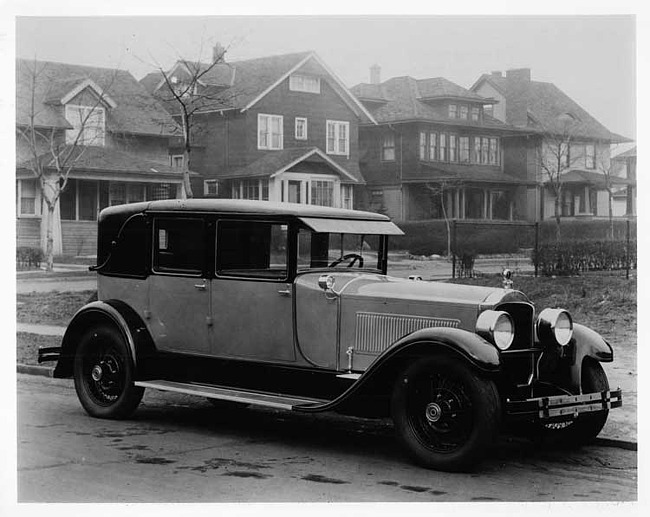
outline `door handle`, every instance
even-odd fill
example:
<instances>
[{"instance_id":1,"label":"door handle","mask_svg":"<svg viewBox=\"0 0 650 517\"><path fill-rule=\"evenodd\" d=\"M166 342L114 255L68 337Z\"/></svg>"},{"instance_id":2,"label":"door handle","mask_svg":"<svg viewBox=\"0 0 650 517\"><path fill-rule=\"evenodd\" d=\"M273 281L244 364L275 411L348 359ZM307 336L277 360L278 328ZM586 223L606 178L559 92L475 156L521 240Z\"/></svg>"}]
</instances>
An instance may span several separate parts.
<instances>
[{"instance_id":1,"label":"door handle","mask_svg":"<svg viewBox=\"0 0 650 517\"><path fill-rule=\"evenodd\" d=\"M201 291L205 291L206 289L206 284L204 283L202 284L194 284L194 287L197 289Z\"/></svg>"},{"instance_id":2,"label":"door handle","mask_svg":"<svg viewBox=\"0 0 650 517\"><path fill-rule=\"evenodd\" d=\"M286 296L290 297L291 295L291 290L287 289L285 290L278 290L278 294L279 294L282 296Z\"/></svg>"}]
</instances>

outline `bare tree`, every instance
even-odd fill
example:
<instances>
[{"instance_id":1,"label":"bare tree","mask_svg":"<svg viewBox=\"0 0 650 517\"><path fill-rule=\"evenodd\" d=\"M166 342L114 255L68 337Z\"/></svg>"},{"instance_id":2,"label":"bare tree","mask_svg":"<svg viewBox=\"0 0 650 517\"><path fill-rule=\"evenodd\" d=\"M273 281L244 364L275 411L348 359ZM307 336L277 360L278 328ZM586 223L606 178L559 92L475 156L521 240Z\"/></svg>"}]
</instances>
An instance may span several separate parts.
<instances>
[{"instance_id":1,"label":"bare tree","mask_svg":"<svg viewBox=\"0 0 650 517\"><path fill-rule=\"evenodd\" d=\"M70 174L84 154L87 145L93 145L93 138L98 138L104 128L95 128L95 116L100 110L115 79L115 73L106 88L96 94L93 103L78 112L78 120L74 121L74 130L57 129L53 127L45 127L39 123L40 103L36 93L47 89L50 79L47 73L47 63L39 63L35 60L28 66L25 61L19 63L27 69L18 72L28 77L28 91L16 93L28 96L28 108L26 114L26 122L17 124L18 139L24 144L29 157L22 165L33 173L43 200L46 206L45 224L41 224L41 239L46 242L45 257L46 268L49 272L53 269L54 255L54 215L61 196L68 184Z\"/></svg>"},{"instance_id":2,"label":"bare tree","mask_svg":"<svg viewBox=\"0 0 650 517\"><path fill-rule=\"evenodd\" d=\"M572 156L571 147L575 136L577 121L567 113L564 117L560 117L558 127L552 130L541 127L541 133L542 139L541 144L537 149L537 163L546 180L545 184L549 186L554 196L554 216L556 224L556 241L559 242L561 238L561 210L562 196L564 189L564 174L571 169L573 165L582 156L576 155Z\"/></svg>"},{"instance_id":3,"label":"bare tree","mask_svg":"<svg viewBox=\"0 0 650 517\"><path fill-rule=\"evenodd\" d=\"M602 149L596 156L596 166L598 171L602 173L604 181L604 187L608 194L608 207L609 229L609 233L610 241L614 239L613 199L616 180L616 169L610 157L610 149Z\"/></svg>"},{"instance_id":4,"label":"bare tree","mask_svg":"<svg viewBox=\"0 0 650 517\"><path fill-rule=\"evenodd\" d=\"M451 247L451 220L447 211L446 202L446 198L447 194L461 187L462 183L460 180L449 179L434 183L427 183L426 187L431 197L439 201L443 217L446 226L447 248L447 257L450 257L452 252Z\"/></svg>"},{"instance_id":5,"label":"bare tree","mask_svg":"<svg viewBox=\"0 0 650 517\"><path fill-rule=\"evenodd\" d=\"M207 63L201 61L203 44L199 53L199 60L193 61L183 58L179 58L175 66L170 70L166 70L158 64L157 69L162 77L163 85L154 92L154 96L167 105L176 106L172 113L180 122L182 132L183 152L183 180L185 195L189 198L193 197L190 179L191 163L191 155L195 133L196 117L200 113L230 106L230 99L228 95L223 93L222 88L215 87L208 79L218 65L228 65L225 61L226 49L217 44L213 47L212 59ZM179 67L183 68L178 75L172 73Z\"/></svg>"}]
</instances>

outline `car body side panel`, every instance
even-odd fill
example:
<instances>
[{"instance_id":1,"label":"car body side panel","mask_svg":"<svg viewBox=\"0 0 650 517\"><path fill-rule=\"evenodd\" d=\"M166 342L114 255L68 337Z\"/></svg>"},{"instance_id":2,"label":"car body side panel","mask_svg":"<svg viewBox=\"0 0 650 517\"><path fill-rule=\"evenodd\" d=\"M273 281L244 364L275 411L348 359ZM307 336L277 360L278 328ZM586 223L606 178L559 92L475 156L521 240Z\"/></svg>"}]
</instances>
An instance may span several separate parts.
<instances>
[{"instance_id":1,"label":"car body side panel","mask_svg":"<svg viewBox=\"0 0 650 517\"><path fill-rule=\"evenodd\" d=\"M577 392L581 392L581 376L583 360L587 357L594 359L601 362L613 362L613 351L610 345L596 332L589 328L579 324L574 324L574 329L573 338L575 342L575 359L571 367L571 380L573 387Z\"/></svg>"}]
</instances>

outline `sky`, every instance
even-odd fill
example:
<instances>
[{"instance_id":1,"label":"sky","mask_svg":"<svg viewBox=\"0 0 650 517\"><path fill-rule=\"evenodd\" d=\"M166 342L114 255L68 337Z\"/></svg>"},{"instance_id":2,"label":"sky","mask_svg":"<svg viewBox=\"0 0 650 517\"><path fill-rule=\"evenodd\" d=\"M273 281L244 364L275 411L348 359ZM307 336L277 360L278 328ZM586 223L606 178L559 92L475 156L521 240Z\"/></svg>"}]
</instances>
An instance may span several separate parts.
<instances>
[{"instance_id":1,"label":"sky","mask_svg":"<svg viewBox=\"0 0 650 517\"><path fill-rule=\"evenodd\" d=\"M228 48L227 59L231 61L306 50L314 50L348 87L369 80L369 66L380 64L382 80L404 75L422 78L442 76L468 89L482 73L524 67L531 68L533 80L553 82L612 131L636 139L635 67L636 61L635 17L631 15L599 16L475 16L390 15L378 16L327 15L323 16L170 16L16 17L16 55L20 57L126 69L139 79L159 66L168 67L180 56L190 59L209 59L212 47L217 41Z\"/></svg>"}]
</instances>

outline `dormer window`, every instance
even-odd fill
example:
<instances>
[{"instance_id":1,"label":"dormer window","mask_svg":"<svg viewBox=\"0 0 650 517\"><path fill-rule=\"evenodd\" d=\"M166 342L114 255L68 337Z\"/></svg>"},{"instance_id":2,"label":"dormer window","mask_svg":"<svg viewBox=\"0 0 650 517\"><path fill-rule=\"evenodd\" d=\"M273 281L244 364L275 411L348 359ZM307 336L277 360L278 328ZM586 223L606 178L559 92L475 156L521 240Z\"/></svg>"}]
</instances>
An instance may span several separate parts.
<instances>
[{"instance_id":1,"label":"dormer window","mask_svg":"<svg viewBox=\"0 0 650 517\"><path fill-rule=\"evenodd\" d=\"M449 105L448 114L449 118L453 118L453 119L457 118L457 108L458 108L456 104L451 104Z\"/></svg>"},{"instance_id":2,"label":"dormer window","mask_svg":"<svg viewBox=\"0 0 650 517\"><path fill-rule=\"evenodd\" d=\"M65 117L69 123L73 126L73 129L66 131L66 143L88 146L105 146L105 109L100 106L89 106L65 105Z\"/></svg>"},{"instance_id":3,"label":"dormer window","mask_svg":"<svg viewBox=\"0 0 650 517\"><path fill-rule=\"evenodd\" d=\"M320 78L308 75L292 74L289 81L289 87L291 91L295 91L319 94L320 92Z\"/></svg>"}]
</instances>

